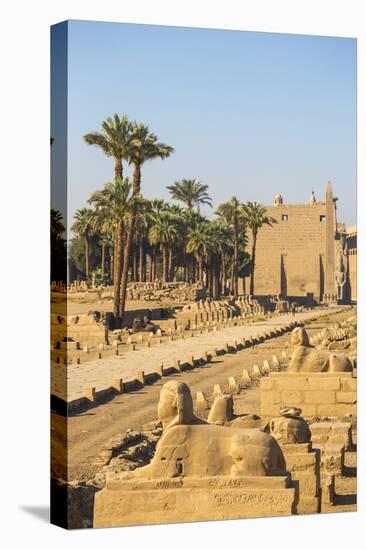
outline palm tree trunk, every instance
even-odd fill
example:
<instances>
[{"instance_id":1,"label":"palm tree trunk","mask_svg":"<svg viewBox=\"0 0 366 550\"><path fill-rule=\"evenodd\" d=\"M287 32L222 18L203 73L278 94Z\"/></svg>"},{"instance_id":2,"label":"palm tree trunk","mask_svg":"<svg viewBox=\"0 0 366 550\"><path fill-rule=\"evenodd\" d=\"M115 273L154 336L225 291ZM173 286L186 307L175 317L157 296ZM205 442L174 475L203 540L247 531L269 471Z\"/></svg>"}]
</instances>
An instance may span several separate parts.
<instances>
[{"instance_id":1,"label":"palm tree trunk","mask_svg":"<svg viewBox=\"0 0 366 550\"><path fill-rule=\"evenodd\" d=\"M121 277L124 262L123 261L123 253L122 255L123 247L123 223L124 222L120 221L117 226L116 237L116 251L114 261L115 266L114 277L114 303L113 312L116 317L120 316L119 315L120 309L120 299Z\"/></svg>"},{"instance_id":2,"label":"palm tree trunk","mask_svg":"<svg viewBox=\"0 0 366 550\"><path fill-rule=\"evenodd\" d=\"M212 260L212 299L217 300L220 296L220 263L219 259L220 258L215 255Z\"/></svg>"},{"instance_id":3,"label":"palm tree trunk","mask_svg":"<svg viewBox=\"0 0 366 550\"><path fill-rule=\"evenodd\" d=\"M101 262L101 271L102 283L104 278L105 264L105 242L102 242Z\"/></svg>"},{"instance_id":4,"label":"palm tree trunk","mask_svg":"<svg viewBox=\"0 0 366 550\"><path fill-rule=\"evenodd\" d=\"M126 298L129 267L129 259L131 247L132 236L132 232L131 227L134 220L133 214L131 217L131 223L127 233L123 256L124 258L122 274L120 294L120 298L119 315L123 323L123 317L125 309Z\"/></svg>"},{"instance_id":5,"label":"palm tree trunk","mask_svg":"<svg viewBox=\"0 0 366 550\"><path fill-rule=\"evenodd\" d=\"M133 243L132 247L133 259L133 274L132 278L135 283L138 279L138 251L136 243Z\"/></svg>"},{"instance_id":6,"label":"palm tree trunk","mask_svg":"<svg viewBox=\"0 0 366 550\"><path fill-rule=\"evenodd\" d=\"M157 250L154 251L153 268L153 281L154 283L157 278L157 264L158 254Z\"/></svg>"},{"instance_id":7,"label":"palm tree trunk","mask_svg":"<svg viewBox=\"0 0 366 550\"><path fill-rule=\"evenodd\" d=\"M221 260L222 280L222 286L221 291L223 295L226 295L226 262L225 255L223 251L221 251Z\"/></svg>"},{"instance_id":8,"label":"palm tree trunk","mask_svg":"<svg viewBox=\"0 0 366 550\"><path fill-rule=\"evenodd\" d=\"M238 295L238 247L239 249L238 242L238 225L236 217L235 216L234 225L234 251L233 272L233 294L235 299L237 299Z\"/></svg>"},{"instance_id":9,"label":"palm tree trunk","mask_svg":"<svg viewBox=\"0 0 366 550\"><path fill-rule=\"evenodd\" d=\"M211 261L207 272L209 285L208 283L209 291L209 293L212 298L213 294L213 265L212 261Z\"/></svg>"},{"instance_id":10,"label":"palm tree trunk","mask_svg":"<svg viewBox=\"0 0 366 550\"><path fill-rule=\"evenodd\" d=\"M172 247L169 247L168 254L168 280L171 281L173 280L173 252Z\"/></svg>"},{"instance_id":11,"label":"palm tree trunk","mask_svg":"<svg viewBox=\"0 0 366 550\"><path fill-rule=\"evenodd\" d=\"M137 165L134 165L133 180L132 195L136 196L137 195L141 193L141 166Z\"/></svg>"},{"instance_id":12,"label":"palm tree trunk","mask_svg":"<svg viewBox=\"0 0 366 550\"><path fill-rule=\"evenodd\" d=\"M141 236L139 243L139 281L142 282L144 281L144 245L142 237Z\"/></svg>"},{"instance_id":13,"label":"palm tree trunk","mask_svg":"<svg viewBox=\"0 0 366 550\"><path fill-rule=\"evenodd\" d=\"M117 276L117 267L118 263L117 259L118 255L118 245L119 235L118 224L115 229L114 236L114 244L113 249L114 247L113 256L113 274L112 278L113 284L116 282Z\"/></svg>"},{"instance_id":14,"label":"palm tree trunk","mask_svg":"<svg viewBox=\"0 0 366 550\"><path fill-rule=\"evenodd\" d=\"M114 251L115 247L113 243L113 248L111 247L109 248L110 264L110 278L113 285L114 282Z\"/></svg>"},{"instance_id":15,"label":"palm tree trunk","mask_svg":"<svg viewBox=\"0 0 366 550\"><path fill-rule=\"evenodd\" d=\"M145 245L143 253L143 281L146 282L147 280L147 260L146 245Z\"/></svg>"},{"instance_id":16,"label":"palm tree trunk","mask_svg":"<svg viewBox=\"0 0 366 550\"><path fill-rule=\"evenodd\" d=\"M122 161L120 158L116 158L115 161L115 176L118 178L122 179L123 175L123 172Z\"/></svg>"},{"instance_id":17,"label":"palm tree trunk","mask_svg":"<svg viewBox=\"0 0 366 550\"><path fill-rule=\"evenodd\" d=\"M253 297L254 295L254 281L255 263L256 245L256 241L257 237L255 233L253 233L252 255L251 277L250 284L250 293Z\"/></svg>"},{"instance_id":18,"label":"palm tree trunk","mask_svg":"<svg viewBox=\"0 0 366 550\"><path fill-rule=\"evenodd\" d=\"M86 279L88 279L89 275L89 240L87 236L84 238L85 246L85 269Z\"/></svg>"},{"instance_id":19,"label":"palm tree trunk","mask_svg":"<svg viewBox=\"0 0 366 550\"><path fill-rule=\"evenodd\" d=\"M125 308L127 285L129 266L129 259L131 248L132 238L134 231L135 227L136 211L136 207L132 205L130 223L128 228L126 241L124 251L124 256L125 260L123 268L121 286L120 315L123 323L123 317ZM140 193L141 183L141 170L139 165L135 165L133 176L133 181L132 196L135 197Z\"/></svg>"},{"instance_id":20,"label":"palm tree trunk","mask_svg":"<svg viewBox=\"0 0 366 550\"><path fill-rule=\"evenodd\" d=\"M152 283L153 281L153 252L151 249L149 257L150 258L149 273L149 282Z\"/></svg>"},{"instance_id":21,"label":"palm tree trunk","mask_svg":"<svg viewBox=\"0 0 366 550\"><path fill-rule=\"evenodd\" d=\"M165 284L168 280L168 273L169 263L168 256L168 249L167 245L163 244L162 248L163 256L163 281Z\"/></svg>"},{"instance_id":22,"label":"palm tree trunk","mask_svg":"<svg viewBox=\"0 0 366 550\"><path fill-rule=\"evenodd\" d=\"M203 260L202 255L199 259L198 266L198 279L202 287L203 287Z\"/></svg>"}]
</instances>

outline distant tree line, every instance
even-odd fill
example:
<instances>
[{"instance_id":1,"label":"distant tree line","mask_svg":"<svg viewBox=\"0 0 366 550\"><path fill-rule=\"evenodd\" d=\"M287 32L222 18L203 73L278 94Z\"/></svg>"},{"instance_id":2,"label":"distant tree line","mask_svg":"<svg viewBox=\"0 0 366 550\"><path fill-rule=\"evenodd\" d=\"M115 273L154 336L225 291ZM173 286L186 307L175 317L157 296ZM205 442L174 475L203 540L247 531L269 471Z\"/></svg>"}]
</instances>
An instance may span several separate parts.
<instances>
[{"instance_id":1,"label":"distant tree line","mask_svg":"<svg viewBox=\"0 0 366 550\"><path fill-rule=\"evenodd\" d=\"M157 158L166 159L175 151L171 146L159 142L157 137L145 125L129 121L127 116L115 116L104 121L100 131L88 133L84 137L85 143L98 146L109 157L114 158L114 177L99 190L93 193L88 200L89 206L78 210L75 214L72 229L76 236L71 243L68 256L70 279L79 277L89 279L93 271L98 281L109 282L114 285L114 314L122 318L125 308L127 281L152 282L159 278L166 282L176 280L201 283L215 299L229 290L234 297L238 297L238 281L240 277L251 276L249 293L253 294L254 286L255 249L258 232L263 225L272 225L276 220L266 215L266 209L260 204L253 202L241 203L235 196L217 207L213 221L208 219L199 212L202 205L212 206L212 200L208 192L208 186L194 179L183 179L167 187L172 199L182 204L167 202L161 199L149 200L143 197L141 189L142 167L146 162ZM133 166L132 181L123 175L124 162ZM248 230L252 233L252 248L250 252L246 250Z\"/></svg>"}]
</instances>

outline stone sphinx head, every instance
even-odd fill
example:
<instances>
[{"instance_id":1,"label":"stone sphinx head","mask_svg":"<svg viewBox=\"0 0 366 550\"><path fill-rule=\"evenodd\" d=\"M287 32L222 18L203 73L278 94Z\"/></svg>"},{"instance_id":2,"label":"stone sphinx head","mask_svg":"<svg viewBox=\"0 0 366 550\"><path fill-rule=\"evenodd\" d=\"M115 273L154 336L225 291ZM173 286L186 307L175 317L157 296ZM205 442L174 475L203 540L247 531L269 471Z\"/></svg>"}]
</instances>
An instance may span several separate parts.
<instances>
[{"instance_id":1,"label":"stone sphinx head","mask_svg":"<svg viewBox=\"0 0 366 550\"><path fill-rule=\"evenodd\" d=\"M297 327L292 331L291 336L291 345L295 347L298 346L302 346L309 347L310 345L308 335L305 329L301 327Z\"/></svg>"},{"instance_id":2,"label":"stone sphinx head","mask_svg":"<svg viewBox=\"0 0 366 550\"><path fill-rule=\"evenodd\" d=\"M158 415L159 419L162 423L164 431L172 426L188 424L192 422L195 418L193 411L193 403L191 393L188 385L182 382L174 381L170 381L163 386L160 392L160 396L158 406Z\"/></svg>"},{"instance_id":3,"label":"stone sphinx head","mask_svg":"<svg viewBox=\"0 0 366 550\"><path fill-rule=\"evenodd\" d=\"M232 395L218 395L215 399L209 414L208 417L208 421L210 424L223 425L228 421L232 420L234 416L233 405L233 399Z\"/></svg>"}]
</instances>

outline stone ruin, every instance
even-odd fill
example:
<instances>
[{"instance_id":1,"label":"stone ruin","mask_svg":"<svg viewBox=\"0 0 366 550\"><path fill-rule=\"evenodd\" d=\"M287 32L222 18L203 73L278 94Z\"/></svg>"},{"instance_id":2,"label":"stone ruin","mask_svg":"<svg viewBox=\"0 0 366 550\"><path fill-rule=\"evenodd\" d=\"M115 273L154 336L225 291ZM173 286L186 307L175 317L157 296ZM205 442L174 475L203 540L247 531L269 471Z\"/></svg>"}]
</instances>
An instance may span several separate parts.
<instances>
[{"instance_id":1,"label":"stone ruin","mask_svg":"<svg viewBox=\"0 0 366 550\"><path fill-rule=\"evenodd\" d=\"M70 316L51 313L51 331L52 349L76 350L81 348L81 346L87 345L96 347L102 343L107 341L107 335L105 321L105 314L98 311L92 312L86 314L70 315Z\"/></svg>"},{"instance_id":2,"label":"stone ruin","mask_svg":"<svg viewBox=\"0 0 366 550\"><path fill-rule=\"evenodd\" d=\"M291 337L291 344L293 347L293 351L289 369L290 373L301 373L352 372L353 368L352 363L347 356L333 353L326 351L320 350L310 345L308 336L305 329L301 327L298 327L293 330Z\"/></svg>"},{"instance_id":3,"label":"stone ruin","mask_svg":"<svg viewBox=\"0 0 366 550\"><path fill-rule=\"evenodd\" d=\"M206 290L202 288L199 284L191 284L184 282L172 282L162 283L159 279L153 283L130 283L127 288L127 300L137 300L156 301L160 302L167 301L174 301L179 302L194 301L206 298L207 294Z\"/></svg>"},{"instance_id":4,"label":"stone ruin","mask_svg":"<svg viewBox=\"0 0 366 550\"><path fill-rule=\"evenodd\" d=\"M335 497L335 478L345 474L345 452L353 449L352 430L356 422L356 406L357 400L355 372L353 362L348 356L326 349L320 349L310 345L306 330L297 327L292 333L291 340L293 351L288 371L281 373L272 372L267 379L260 380L261 416L271 418L267 425L268 430L280 443L285 456L288 468L291 472L292 457L287 453L292 451L287 442L287 425L281 417L289 417L293 423L300 410L307 419L308 427L303 426L307 434L307 442L311 441L311 451L319 454L318 459L308 457L318 472L318 481L306 481L304 487L311 487L312 494L302 495L300 486L300 499L298 507L300 512L315 511L316 503L319 493L313 492L315 486L320 487L321 502L332 505ZM341 327L337 326L326 332L334 337L354 338L354 324L348 322ZM284 414L290 408L292 412ZM274 415L279 420L273 420Z\"/></svg>"},{"instance_id":5,"label":"stone ruin","mask_svg":"<svg viewBox=\"0 0 366 550\"><path fill-rule=\"evenodd\" d=\"M271 372L268 378L261 380L260 386L261 392L261 415L266 416L278 415L282 406L288 406L301 407L305 417L342 417L346 415L356 416L356 381L353 374L353 363L347 356L324 350L320 350L310 345L307 333L303 328L296 327L292 332L291 339L293 350L288 372Z\"/></svg>"},{"instance_id":6,"label":"stone ruin","mask_svg":"<svg viewBox=\"0 0 366 550\"><path fill-rule=\"evenodd\" d=\"M317 348L322 349L326 349L332 351L341 351L345 350L348 355L350 354L355 355L357 344L357 340L356 317L350 317L347 321L333 325L334 326L327 327L316 336L314 343Z\"/></svg>"},{"instance_id":7,"label":"stone ruin","mask_svg":"<svg viewBox=\"0 0 366 550\"><path fill-rule=\"evenodd\" d=\"M295 509L295 489L291 484L282 450L273 436L258 429L248 429L231 426L210 424L194 415L191 393L187 385L173 380L162 387L159 400L158 414L163 427L163 434L156 447L156 453L149 464L133 471L107 475L105 488L95 494L93 527L145 524L281 515L292 514Z\"/></svg>"},{"instance_id":8,"label":"stone ruin","mask_svg":"<svg viewBox=\"0 0 366 550\"><path fill-rule=\"evenodd\" d=\"M301 416L301 409L294 407L283 407L280 411L280 416L272 418L269 420L264 429L276 439L280 445L285 458L288 472L291 474L291 479L299 485L297 508L297 513L303 514L308 513L320 513L321 503L320 472L320 465L319 454L313 447L311 441L311 432L307 423Z\"/></svg>"},{"instance_id":9,"label":"stone ruin","mask_svg":"<svg viewBox=\"0 0 366 550\"><path fill-rule=\"evenodd\" d=\"M237 300L232 299L218 300L213 300L209 298L205 300L201 299L195 303L189 304L183 307L182 312L199 312L224 311L229 311L233 314L258 313L264 313L264 310L256 299L249 295L247 296L239 296Z\"/></svg>"},{"instance_id":10,"label":"stone ruin","mask_svg":"<svg viewBox=\"0 0 366 550\"><path fill-rule=\"evenodd\" d=\"M182 382L170 381L161 388L157 414L162 427L161 437L157 442L155 453L148 464L135 468L107 472L105 487L95 495L93 527L141 524L148 524L215 519L226 519L272 515L316 513L321 511L322 503L334 504L334 475L337 466L329 467L329 456L320 449L321 445L340 444L349 449L351 445L350 424L315 423L309 425L301 415L302 411L297 407L282 407L277 415L253 421L253 415L235 415L232 394L216 396L206 421L194 414L192 397L189 387ZM247 416L253 427L241 423Z\"/></svg>"}]
</instances>

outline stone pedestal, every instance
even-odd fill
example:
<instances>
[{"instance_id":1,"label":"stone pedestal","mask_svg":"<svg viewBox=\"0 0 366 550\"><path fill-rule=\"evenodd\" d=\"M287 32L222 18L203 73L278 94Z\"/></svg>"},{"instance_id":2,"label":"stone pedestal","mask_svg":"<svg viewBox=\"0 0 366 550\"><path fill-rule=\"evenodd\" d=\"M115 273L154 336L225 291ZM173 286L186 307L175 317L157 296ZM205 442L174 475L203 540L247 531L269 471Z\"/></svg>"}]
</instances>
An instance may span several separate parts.
<instances>
[{"instance_id":1,"label":"stone pedestal","mask_svg":"<svg viewBox=\"0 0 366 550\"><path fill-rule=\"evenodd\" d=\"M344 469L345 451L351 450L353 446L352 437L352 427L351 422L315 422L310 425L312 443L313 447L318 449L321 454L321 473L323 477L328 475L335 476L339 476L343 475Z\"/></svg>"},{"instance_id":2,"label":"stone pedestal","mask_svg":"<svg viewBox=\"0 0 366 550\"><path fill-rule=\"evenodd\" d=\"M105 488L95 495L93 527L106 527L184 522L289 515L295 512L295 489L289 486L289 478L284 476L272 477L232 477L226 476L200 477L179 477L171 479L141 480L125 480L112 476L107 481Z\"/></svg>"},{"instance_id":3,"label":"stone pedestal","mask_svg":"<svg viewBox=\"0 0 366 550\"><path fill-rule=\"evenodd\" d=\"M281 406L294 407L301 407L303 417L341 417L348 415L356 416L356 381L350 372L340 373L292 373L272 372L268 378L260 380L261 400L261 416L279 416Z\"/></svg>"},{"instance_id":4,"label":"stone pedestal","mask_svg":"<svg viewBox=\"0 0 366 550\"><path fill-rule=\"evenodd\" d=\"M312 446L319 447L326 445L333 445L342 444L347 451L352 450L352 427L351 422L314 422L309 425L311 433Z\"/></svg>"},{"instance_id":5,"label":"stone pedestal","mask_svg":"<svg viewBox=\"0 0 366 550\"><path fill-rule=\"evenodd\" d=\"M295 485L298 485L298 498L296 506L296 510L298 514L316 513L320 512L320 455L319 451L313 450L310 443L305 443L301 444L288 444L280 445L285 457L287 470L290 474Z\"/></svg>"}]
</instances>

